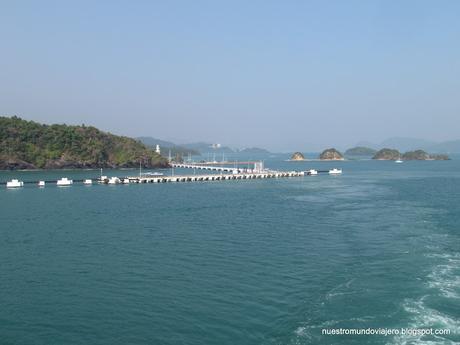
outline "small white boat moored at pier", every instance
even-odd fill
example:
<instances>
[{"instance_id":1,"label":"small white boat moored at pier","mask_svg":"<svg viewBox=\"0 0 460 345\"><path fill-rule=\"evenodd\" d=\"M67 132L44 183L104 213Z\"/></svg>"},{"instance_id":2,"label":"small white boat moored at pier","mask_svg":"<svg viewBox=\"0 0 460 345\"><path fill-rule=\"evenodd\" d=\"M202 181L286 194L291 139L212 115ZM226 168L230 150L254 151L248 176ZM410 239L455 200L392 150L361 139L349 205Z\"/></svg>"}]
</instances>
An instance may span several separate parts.
<instances>
[{"instance_id":1,"label":"small white boat moored at pier","mask_svg":"<svg viewBox=\"0 0 460 345\"><path fill-rule=\"evenodd\" d=\"M319 170L313 169L302 171L283 171L264 169L259 165L254 169L243 169L223 167L204 167L207 170L217 171L220 173L204 173L198 174L194 171L193 175L189 174L181 175L153 175L151 176L139 174L139 176L128 176L118 177L114 176L110 177L102 175L97 178L88 178L76 180L76 183L81 183L84 185L89 186L95 183L99 183L112 185L138 183L153 183L186 182L216 181L233 180L246 180L261 179L282 178L299 177L324 174L337 175L342 174L342 169ZM74 180L64 177L56 181L49 181L46 183L56 183L57 186L70 186L74 184ZM23 187L25 183L14 178L5 184L7 188ZM197 165L174 164L174 167L198 169L203 167ZM29 181L26 183L38 185L40 187L45 187L45 180Z\"/></svg>"},{"instance_id":2,"label":"small white boat moored at pier","mask_svg":"<svg viewBox=\"0 0 460 345\"><path fill-rule=\"evenodd\" d=\"M57 186L69 186L73 184L73 180L71 180L66 177L62 178L58 180L57 181Z\"/></svg>"},{"instance_id":3,"label":"small white boat moored at pier","mask_svg":"<svg viewBox=\"0 0 460 345\"><path fill-rule=\"evenodd\" d=\"M12 179L12 180L7 182L6 185L7 188L17 188L22 187L24 186L24 182L17 179Z\"/></svg>"},{"instance_id":4,"label":"small white boat moored at pier","mask_svg":"<svg viewBox=\"0 0 460 345\"><path fill-rule=\"evenodd\" d=\"M147 172L142 175L149 176L164 176L164 174L159 172Z\"/></svg>"},{"instance_id":5,"label":"small white boat moored at pier","mask_svg":"<svg viewBox=\"0 0 460 345\"><path fill-rule=\"evenodd\" d=\"M113 185L113 184L117 184L121 183L120 179L117 177L111 177L108 181L107 183Z\"/></svg>"},{"instance_id":6,"label":"small white boat moored at pier","mask_svg":"<svg viewBox=\"0 0 460 345\"><path fill-rule=\"evenodd\" d=\"M335 168L330 170L329 169L329 174L334 175L342 174L342 169L339 169Z\"/></svg>"}]
</instances>

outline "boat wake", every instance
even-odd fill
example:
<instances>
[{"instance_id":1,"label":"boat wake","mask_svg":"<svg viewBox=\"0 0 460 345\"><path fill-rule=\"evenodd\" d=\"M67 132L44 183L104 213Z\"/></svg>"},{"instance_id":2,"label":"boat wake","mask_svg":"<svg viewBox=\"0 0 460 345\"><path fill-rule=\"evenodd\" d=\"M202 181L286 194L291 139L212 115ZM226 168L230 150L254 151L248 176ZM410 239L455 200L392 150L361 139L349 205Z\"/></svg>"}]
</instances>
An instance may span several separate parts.
<instances>
[{"instance_id":1,"label":"boat wake","mask_svg":"<svg viewBox=\"0 0 460 345\"><path fill-rule=\"evenodd\" d=\"M460 343L460 320L458 317L458 312L460 304L460 255L440 254L427 255L438 261L438 263L427 277L427 287L431 293L416 300L406 299L402 305L403 309L410 317L410 321L406 328L426 329L431 328L434 330L447 330L451 333L447 335L438 335L420 336L408 335L395 337L388 345L393 344L407 345L424 344L436 344L451 345Z\"/></svg>"}]
</instances>

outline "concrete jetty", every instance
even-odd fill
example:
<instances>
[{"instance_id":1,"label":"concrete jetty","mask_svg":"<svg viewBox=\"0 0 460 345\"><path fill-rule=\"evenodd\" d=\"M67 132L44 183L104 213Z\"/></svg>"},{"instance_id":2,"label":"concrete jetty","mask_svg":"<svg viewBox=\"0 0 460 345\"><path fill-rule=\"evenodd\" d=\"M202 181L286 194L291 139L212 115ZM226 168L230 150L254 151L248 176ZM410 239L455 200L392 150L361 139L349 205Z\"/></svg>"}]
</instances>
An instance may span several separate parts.
<instances>
[{"instance_id":1,"label":"concrete jetty","mask_svg":"<svg viewBox=\"0 0 460 345\"><path fill-rule=\"evenodd\" d=\"M190 169L199 170L206 170L210 171L227 172L237 173L241 171L242 171L242 169L234 168L231 167L215 166L196 164L171 163L171 166L174 168Z\"/></svg>"},{"instance_id":2,"label":"concrete jetty","mask_svg":"<svg viewBox=\"0 0 460 345\"><path fill-rule=\"evenodd\" d=\"M144 176L128 177L129 183L156 183L179 182L187 182L210 181L239 180L259 179L278 178L295 177L304 176L306 172L300 171L294 171L290 172L270 172L248 173L215 174L180 175L172 176L154 176L156 177Z\"/></svg>"},{"instance_id":3,"label":"concrete jetty","mask_svg":"<svg viewBox=\"0 0 460 345\"><path fill-rule=\"evenodd\" d=\"M265 169L262 163L255 165L254 169L243 169L215 166L204 166L191 164L174 163L170 165L175 168L202 170L208 170L216 173L210 173L175 175L173 170L173 175L142 175L141 170L139 176L112 177L102 176L99 178L95 178L72 180L68 185L75 183L81 183L88 186L95 182L102 184L117 185L115 184L148 183L190 182L211 181L244 180L265 179L298 177L307 176L313 176L319 173L327 173L331 175L342 174L342 169L335 169L322 171L318 170L296 171L280 171ZM59 181L67 178L56 181L30 181L22 182L16 187L21 187L25 184L35 184L42 187L51 183L59 186ZM7 184L4 182L0 182L0 184Z\"/></svg>"}]
</instances>

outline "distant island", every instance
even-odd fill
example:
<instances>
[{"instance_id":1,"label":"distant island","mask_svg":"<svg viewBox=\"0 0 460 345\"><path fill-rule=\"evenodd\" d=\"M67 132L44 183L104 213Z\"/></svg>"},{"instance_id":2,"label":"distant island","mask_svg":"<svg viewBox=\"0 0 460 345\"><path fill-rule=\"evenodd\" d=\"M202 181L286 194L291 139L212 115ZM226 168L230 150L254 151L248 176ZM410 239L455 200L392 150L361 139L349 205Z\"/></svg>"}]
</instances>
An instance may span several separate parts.
<instances>
[{"instance_id":1,"label":"distant island","mask_svg":"<svg viewBox=\"0 0 460 345\"><path fill-rule=\"evenodd\" d=\"M330 148L325 150L319 155L319 159L324 160L343 160L344 158L342 154L337 150L334 148Z\"/></svg>"},{"instance_id":2,"label":"distant island","mask_svg":"<svg viewBox=\"0 0 460 345\"><path fill-rule=\"evenodd\" d=\"M292 161L301 161L305 160L305 159L304 155L300 152L296 152L294 153L293 153L290 159Z\"/></svg>"},{"instance_id":3,"label":"distant island","mask_svg":"<svg viewBox=\"0 0 460 345\"><path fill-rule=\"evenodd\" d=\"M419 150L423 150L426 152L447 154L452 153L460 153L460 140L453 140L440 142L436 142L428 140L415 138L399 137L393 137L385 140L379 143L375 143L364 141L359 142L356 146L362 146L369 147L377 149L382 148L395 148L402 152L406 152Z\"/></svg>"},{"instance_id":4,"label":"distant island","mask_svg":"<svg viewBox=\"0 0 460 345\"><path fill-rule=\"evenodd\" d=\"M449 159L448 155L442 154L429 154L426 152L422 150L416 150L414 151L410 151L403 154L402 157L403 160L449 160Z\"/></svg>"},{"instance_id":5,"label":"distant island","mask_svg":"<svg viewBox=\"0 0 460 345\"><path fill-rule=\"evenodd\" d=\"M244 148L236 152L239 152L237 153L252 154L269 154L271 153L267 150L262 148L254 147L250 147L252 148Z\"/></svg>"},{"instance_id":6,"label":"distant island","mask_svg":"<svg viewBox=\"0 0 460 345\"><path fill-rule=\"evenodd\" d=\"M204 142L200 142L187 144L179 144L152 137L137 137L136 139L140 141L147 146L155 149L157 144L159 145L163 156L168 156L170 151L172 157L180 156L184 157L189 155L196 156L210 154L230 154L234 153L253 154L260 154L267 155L272 153L267 150L257 147L251 147L239 149L235 148L233 149L227 146L223 146L220 144L213 144Z\"/></svg>"},{"instance_id":7,"label":"distant island","mask_svg":"<svg viewBox=\"0 0 460 345\"><path fill-rule=\"evenodd\" d=\"M376 152L376 153L372 158L372 159L379 160L396 160L401 159L401 154L398 150L394 149L384 148Z\"/></svg>"},{"instance_id":8,"label":"distant island","mask_svg":"<svg viewBox=\"0 0 460 345\"><path fill-rule=\"evenodd\" d=\"M73 168L125 168L138 167L140 163L146 168L169 167L168 160L140 142L131 138L115 135L101 131L91 126L46 125L24 120L15 116L13 117L0 117L0 169L4 170L21 169L50 169Z\"/></svg>"},{"instance_id":9,"label":"distant island","mask_svg":"<svg viewBox=\"0 0 460 345\"><path fill-rule=\"evenodd\" d=\"M409 151L402 154L396 149L385 148L380 150L376 153L372 159L379 160L396 160L400 159L405 160L449 160L448 156L444 154L429 154L422 150Z\"/></svg>"},{"instance_id":10,"label":"distant island","mask_svg":"<svg viewBox=\"0 0 460 345\"><path fill-rule=\"evenodd\" d=\"M201 153L201 154L212 153L234 153L234 150L227 146L223 146L220 144L213 144L202 142L197 142L195 143L182 144L179 146L189 149L195 150Z\"/></svg>"},{"instance_id":11,"label":"distant island","mask_svg":"<svg viewBox=\"0 0 460 345\"><path fill-rule=\"evenodd\" d=\"M347 150L346 150L344 154L347 156L373 156L375 155L377 151L371 148L362 146L357 146L359 147L354 147Z\"/></svg>"},{"instance_id":12,"label":"distant island","mask_svg":"<svg viewBox=\"0 0 460 345\"><path fill-rule=\"evenodd\" d=\"M208 153L225 154L237 153L252 154L269 154L272 153L265 149L257 147L251 147L239 149L235 148L231 148L227 146L223 146L220 144L213 144L202 142L197 143L181 144L180 146L187 149L191 149L195 150L199 152L203 155Z\"/></svg>"}]
</instances>

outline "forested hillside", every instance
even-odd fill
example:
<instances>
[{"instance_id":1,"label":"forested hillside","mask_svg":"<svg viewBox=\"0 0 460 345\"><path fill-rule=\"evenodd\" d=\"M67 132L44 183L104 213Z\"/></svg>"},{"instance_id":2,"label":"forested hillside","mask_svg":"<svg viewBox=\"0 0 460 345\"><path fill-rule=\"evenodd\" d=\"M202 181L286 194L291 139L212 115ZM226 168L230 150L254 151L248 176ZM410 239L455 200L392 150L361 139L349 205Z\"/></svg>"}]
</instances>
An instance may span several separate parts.
<instances>
[{"instance_id":1,"label":"forested hillside","mask_svg":"<svg viewBox=\"0 0 460 345\"><path fill-rule=\"evenodd\" d=\"M140 142L131 138L115 135L101 131L94 127L89 126L45 125L15 117L0 117L0 169L28 169L41 168L45 169L68 168L103 168L138 167L141 160L143 167L168 167L168 161Z\"/></svg>"}]
</instances>

